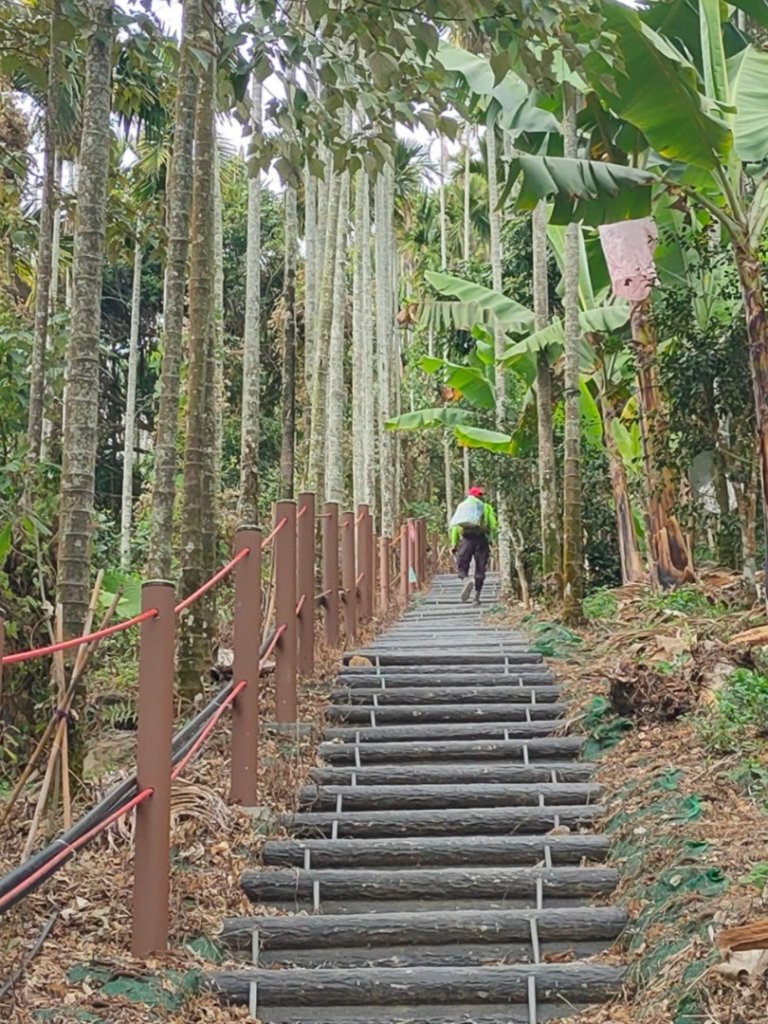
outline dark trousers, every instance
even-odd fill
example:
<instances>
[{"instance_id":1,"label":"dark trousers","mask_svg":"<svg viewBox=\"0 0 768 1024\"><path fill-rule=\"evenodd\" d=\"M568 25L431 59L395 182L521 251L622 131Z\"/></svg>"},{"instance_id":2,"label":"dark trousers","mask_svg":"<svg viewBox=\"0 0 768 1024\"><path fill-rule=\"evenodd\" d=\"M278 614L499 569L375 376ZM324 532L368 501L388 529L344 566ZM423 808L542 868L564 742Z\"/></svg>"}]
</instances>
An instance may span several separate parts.
<instances>
[{"instance_id":1,"label":"dark trousers","mask_svg":"<svg viewBox=\"0 0 768 1024\"><path fill-rule=\"evenodd\" d=\"M461 538L456 557L458 575L463 578L469 575L470 563L474 558L475 578L475 591L479 595L482 589L485 578L490 552L490 545L486 535L466 535Z\"/></svg>"}]
</instances>

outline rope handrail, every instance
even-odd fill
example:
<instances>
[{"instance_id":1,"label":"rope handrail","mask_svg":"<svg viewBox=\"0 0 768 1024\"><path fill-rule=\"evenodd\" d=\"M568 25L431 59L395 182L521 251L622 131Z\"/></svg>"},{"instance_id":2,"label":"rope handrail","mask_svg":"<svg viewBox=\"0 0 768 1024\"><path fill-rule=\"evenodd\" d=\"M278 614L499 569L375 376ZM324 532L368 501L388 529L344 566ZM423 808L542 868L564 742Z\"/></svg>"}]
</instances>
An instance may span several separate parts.
<instances>
[{"instance_id":1,"label":"rope handrail","mask_svg":"<svg viewBox=\"0 0 768 1024\"><path fill-rule=\"evenodd\" d=\"M44 876L61 861L67 858L116 821L153 794L154 790L150 788L146 788L122 805L106 818L71 843L63 843L62 848L49 860L29 876L0 898L0 910L13 901L16 896L31 888L38 879Z\"/></svg>"},{"instance_id":2,"label":"rope handrail","mask_svg":"<svg viewBox=\"0 0 768 1024\"><path fill-rule=\"evenodd\" d=\"M212 577L191 594L176 605L174 609L175 614L179 614L187 608L228 575L237 564L250 554L250 547L244 547L225 565Z\"/></svg>"},{"instance_id":3,"label":"rope handrail","mask_svg":"<svg viewBox=\"0 0 768 1024\"><path fill-rule=\"evenodd\" d=\"M3 657L0 663L5 666L22 662L88 644L126 630L144 621L157 615L157 609L150 609L121 622L81 636L42 647L10 654Z\"/></svg>"},{"instance_id":4,"label":"rope handrail","mask_svg":"<svg viewBox=\"0 0 768 1024\"><path fill-rule=\"evenodd\" d=\"M271 532L262 540L261 545L262 551L265 550L272 541L288 522L288 517L284 516L275 526Z\"/></svg>"},{"instance_id":5,"label":"rope handrail","mask_svg":"<svg viewBox=\"0 0 768 1024\"><path fill-rule=\"evenodd\" d=\"M41 647L13 653L3 656L0 662L3 666L15 664L89 644L127 630L157 615L157 609L149 609L130 618L87 634ZM250 547L242 549L210 579L176 606L174 612L178 615L228 575L237 564L250 553Z\"/></svg>"},{"instance_id":6,"label":"rope handrail","mask_svg":"<svg viewBox=\"0 0 768 1024\"><path fill-rule=\"evenodd\" d=\"M247 680L241 680L231 691L225 700L221 703L199 735L171 773L171 780L177 780L186 767L207 740L215 728L227 707L231 705L240 692L248 685Z\"/></svg>"},{"instance_id":7,"label":"rope handrail","mask_svg":"<svg viewBox=\"0 0 768 1024\"><path fill-rule=\"evenodd\" d=\"M306 601L306 594L303 593L299 599L296 606L296 616L299 616L303 608Z\"/></svg>"}]
</instances>

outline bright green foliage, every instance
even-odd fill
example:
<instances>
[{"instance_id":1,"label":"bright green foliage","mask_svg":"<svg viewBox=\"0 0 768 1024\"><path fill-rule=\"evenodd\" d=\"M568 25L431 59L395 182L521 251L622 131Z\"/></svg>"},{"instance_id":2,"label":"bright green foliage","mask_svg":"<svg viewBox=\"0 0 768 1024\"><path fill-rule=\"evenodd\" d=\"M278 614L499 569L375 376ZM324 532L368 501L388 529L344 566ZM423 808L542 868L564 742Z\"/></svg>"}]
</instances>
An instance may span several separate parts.
<instances>
[{"instance_id":1,"label":"bright green foliage","mask_svg":"<svg viewBox=\"0 0 768 1024\"><path fill-rule=\"evenodd\" d=\"M734 671L723 688L716 693L714 703L697 715L695 721L697 730L705 743L718 753L743 753L756 752L765 744L765 737L768 733L768 677L746 668L741 668Z\"/></svg>"},{"instance_id":2,"label":"bright green foliage","mask_svg":"<svg viewBox=\"0 0 768 1024\"><path fill-rule=\"evenodd\" d=\"M610 591L604 590L596 590L585 598L583 605L584 614L587 620L594 621L606 619L611 620L618 610L618 603L616 598Z\"/></svg>"}]
</instances>

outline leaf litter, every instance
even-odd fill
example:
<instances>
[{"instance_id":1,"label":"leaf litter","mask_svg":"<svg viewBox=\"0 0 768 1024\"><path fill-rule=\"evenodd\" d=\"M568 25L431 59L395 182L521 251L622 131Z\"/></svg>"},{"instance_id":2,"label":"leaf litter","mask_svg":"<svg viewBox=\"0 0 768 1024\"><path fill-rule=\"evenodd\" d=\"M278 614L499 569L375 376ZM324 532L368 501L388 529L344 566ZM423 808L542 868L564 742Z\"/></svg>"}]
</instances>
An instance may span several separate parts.
<instances>
[{"instance_id":1,"label":"leaf litter","mask_svg":"<svg viewBox=\"0 0 768 1024\"><path fill-rule=\"evenodd\" d=\"M339 667L339 654L318 641L314 677L299 683L299 721L309 725L290 738L262 727L259 746L262 813L255 816L228 803L230 724L225 716L197 760L192 762L172 790L172 857L169 952L141 962L130 955L134 815L121 819L69 861L52 878L0 918L0 991L7 979L13 982L0 1000L0 1019L11 1024L82 1021L106 1024L219 1024L249 1018L247 1008L224 1006L200 984L205 973L217 966L243 967L218 940L224 918L250 914L280 914L275 908L253 906L240 892L240 872L258 863L264 841L285 835L277 816L295 809L298 792L316 763L324 715ZM17 867L39 788L31 785L5 828L0 849L0 874ZM135 767L135 752L129 748L123 765L84 787L73 813L78 817ZM274 676L266 673L261 686L262 722L274 721ZM44 943L31 960L28 955L53 911L58 914ZM384 623L380 621L358 639L364 644ZM49 828L52 839L59 822Z\"/></svg>"},{"instance_id":2,"label":"leaf litter","mask_svg":"<svg viewBox=\"0 0 768 1024\"><path fill-rule=\"evenodd\" d=\"M619 1000L566 1018L563 1024L764 1024L768 1019L768 821L765 802L751 795L744 783L744 765L738 754L723 756L706 747L695 727L694 714L713 703L732 671L760 663L753 638L768 634L751 632L764 614L741 608L744 590L739 573L713 572L675 601L654 597L647 586L633 585L609 591L607 620L592 622L547 652L571 706L567 729L587 734L585 756L598 762L595 780L603 787L606 815L595 827L608 833L613 845L608 861L620 871L620 885L608 902L627 907L631 925L608 952L609 959L626 964L628 981ZM768 775L768 746L750 770ZM514 623L530 630L533 617L512 613ZM549 624L549 635L556 638L563 627ZM545 632L541 612L537 632Z\"/></svg>"}]
</instances>

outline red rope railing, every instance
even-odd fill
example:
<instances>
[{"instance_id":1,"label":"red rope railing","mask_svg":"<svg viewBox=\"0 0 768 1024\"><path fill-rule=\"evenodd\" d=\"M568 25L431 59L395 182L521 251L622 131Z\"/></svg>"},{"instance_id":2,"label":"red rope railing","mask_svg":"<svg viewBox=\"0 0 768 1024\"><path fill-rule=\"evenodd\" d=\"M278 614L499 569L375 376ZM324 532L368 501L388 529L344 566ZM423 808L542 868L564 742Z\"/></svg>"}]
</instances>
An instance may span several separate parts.
<instances>
[{"instance_id":1,"label":"red rope railing","mask_svg":"<svg viewBox=\"0 0 768 1024\"><path fill-rule=\"evenodd\" d=\"M191 594L176 605L174 609L175 614L179 614L195 602L202 596L228 575L237 564L250 553L250 548L246 547L240 550L235 556L212 577Z\"/></svg>"},{"instance_id":2,"label":"red rope railing","mask_svg":"<svg viewBox=\"0 0 768 1024\"><path fill-rule=\"evenodd\" d=\"M210 720L192 745L189 750L174 768L171 774L172 780L176 780L196 754L205 743L215 728L227 707L231 705L239 694L248 684L246 680L241 680L234 688L213 714Z\"/></svg>"},{"instance_id":3,"label":"red rope railing","mask_svg":"<svg viewBox=\"0 0 768 1024\"><path fill-rule=\"evenodd\" d=\"M283 517L275 526L271 532L262 540L261 545L262 550L265 550L272 541L288 522L288 517Z\"/></svg>"},{"instance_id":4,"label":"red rope railing","mask_svg":"<svg viewBox=\"0 0 768 1024\"><path fill-rule=\"evenodd\" d=\"M88 644L126 630L144 621L157 615L156 609L150 609L122 622L73 639L58 642L47 646L10 654L2 657L2 664L7 665L19 663L77 647Z\"/></svg>"},{"instance_id":5,"label":"red rope railing","mask_svg":"<svg viewBox=\"0 0 768 1024\"><path fill-rule=\"evenodd\" d=\"M58 864L80 848L120 818L136 807L155 792L152 788L146 788L132 798L101 822L86 832L76 840L71 843L65 843L62 849L37 870L0 898L0 910L15 899L18 895L31 888L40 878L45 876Z\"/></svg>"}]
</instances>

